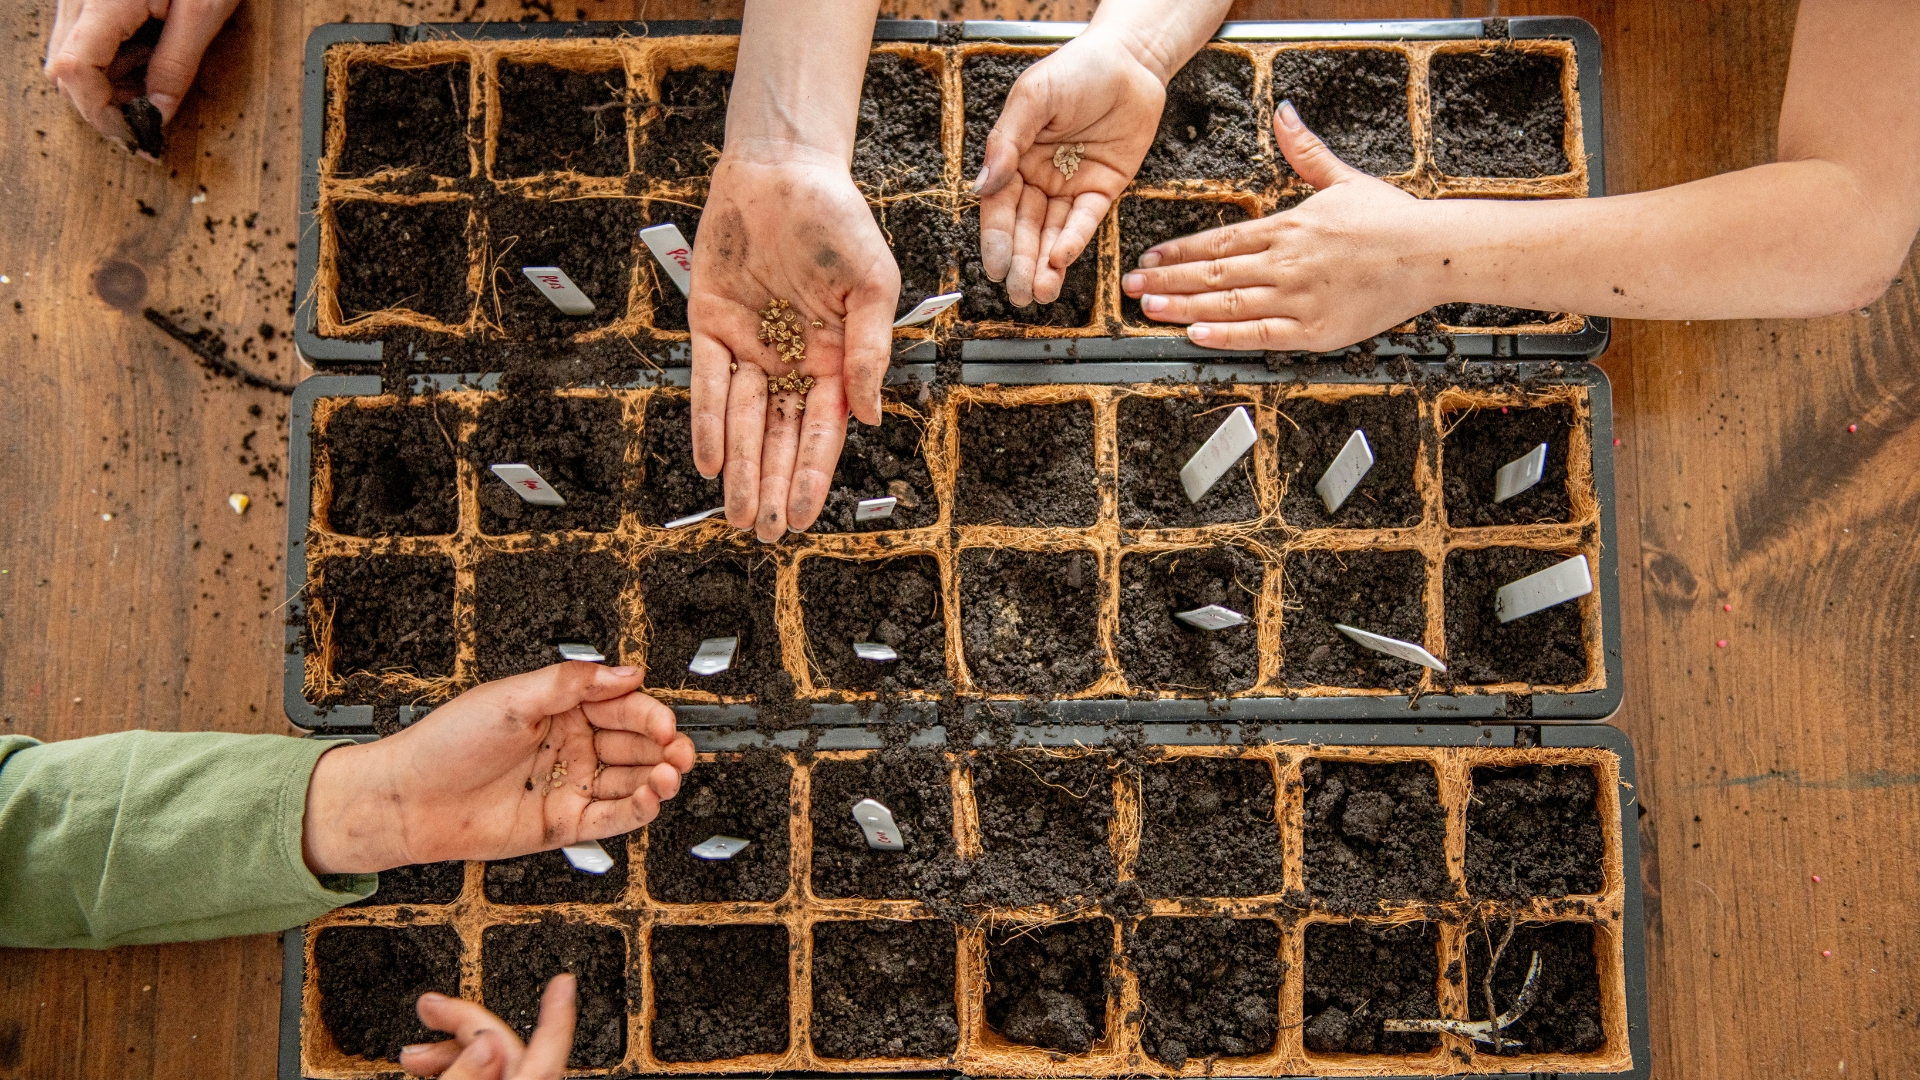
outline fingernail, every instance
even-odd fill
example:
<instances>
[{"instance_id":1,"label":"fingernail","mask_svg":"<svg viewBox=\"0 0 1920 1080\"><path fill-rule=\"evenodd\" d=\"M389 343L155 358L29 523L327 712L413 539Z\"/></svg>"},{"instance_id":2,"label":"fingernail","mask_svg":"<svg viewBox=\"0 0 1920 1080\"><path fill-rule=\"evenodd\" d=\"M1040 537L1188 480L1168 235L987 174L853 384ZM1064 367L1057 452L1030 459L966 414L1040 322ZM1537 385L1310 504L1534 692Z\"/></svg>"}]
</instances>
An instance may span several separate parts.
<instances>
[{"instance_id":1,"label":"fingernail","mask_svg":"<svg viewBox=\"0 0 1920 1080\"><path fill-rule=\"evenodd\" d=\"M422 1000L431 1000L436 1002L445 1000L445 996L435 992L428 992L422 995Z\"/></svg>"},{"instance_id":2,"label":"fingernail","mask_svg":"<svg viewBox=\"0 0 1920 1080\"><path fill-rule=\"evenodd\" d=\"M1128 273L1123 278L1123 289L1129 293L1135 293L1144 289L1145 285L1144 275L1136 273Z\"/></svg>"},{"instance_id":3,"label":"fingernail","mask_svg":"<svg viewBox=\"0 0 1920 1080\"><path fill-rule=\"evenodd\" d=\"M1150 250L1139 256L1138 265L1142 268L1154 268L1161 264L1162 260L1161 252Z\"/></svg>"},{"instance_id":4,"label":"fingernail","mask_svg":"<svg viewBox=\"0 0 1920 1080\"><path fill-rule=\"evenodd\" d=\"M1153 294L1147 294L1142 296L1140 301L1143 311L1154 313L1164 310L1168 304L1167 296Z\"/></svg>"},{"instance_id":5,"label":"fingernail","mask_svg":"<svg viewBox=\"0 0 1920 1080\"><path fill-rule=\"evenodd\" d=\"M162 115L164 121L170 121L177 111L179 100L171 94L157 93L148 95L148 99Z\"/></svg>"},{"instance_id":6,"label":"fingernail","mask_svg":"<svg viewBox=\"0 0 1920 1080\"><path fill-rule=\"evenodd\" d=\"M617 677L626 678L632 677L637 674L638 668L631 666L621 666L608 669L611 673Z\"/></svg>"},{"instance_id":7,"label":"fingernail","mask_svg":"<svg viewBox=\"0 0 1920 1080\"><path fill-rule=\"evenodd\" d=\"M1303 126L1294 104L1289 99L1281 101L1276 111L1282 126L1290 130L1297 130Z\"/></svg>"},{"instance_id":8,"label":"fingernail","mask_svg":"<svg viewBox=\"0 0 1920 1080\"><path fill-rule=\"evenodd\" d=\"M1188 328L1188 335L1190 339L1197 342L1206 340L1210 335L1210 328L1204 325L1195 324Z\"/></svg>"},{"instance_id":9,"label":"fingernail","mask_svg":"<svg viewBox=\"0 0 1920 1080\"><path fill-rule=\"evenodd\" d=\"M977 192L982 189L987 181L989 174L989 168L983 165L976 177L972 183L972 189Z\"/></svg>"},{"instance_id":10,"label":"fingernail","mask_svg":"<svg viewBox=\"0 0 1920 1080\"><path fill-rule=\"evenodd\" d=\"M415 1044L404 1046L401 1051L402 1055L424 1052L430 1048L430 1044Z\"/></svg>"}]
</instances>

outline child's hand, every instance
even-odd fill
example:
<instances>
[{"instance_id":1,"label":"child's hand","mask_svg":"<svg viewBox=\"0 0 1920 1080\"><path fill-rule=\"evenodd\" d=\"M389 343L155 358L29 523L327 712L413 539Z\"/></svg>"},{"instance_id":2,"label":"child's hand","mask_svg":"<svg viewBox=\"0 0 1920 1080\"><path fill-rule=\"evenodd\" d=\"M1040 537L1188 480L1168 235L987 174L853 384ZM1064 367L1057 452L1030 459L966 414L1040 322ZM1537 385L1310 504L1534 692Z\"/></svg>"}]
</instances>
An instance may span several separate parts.
<instances>
[{"instance_id":1,"label":"child's hand","mask_svg":"<svg viewBox=\"0 0 1920 1080\"><path fill-rule=\"evenodd\" d=\"M433 993L422 995L416 1007L423 1024L434 1030L454 1033L454 1039L406 1047L401 1053L401 1066L414 1075L439 1076L444 1080L558 1080L562 1075L570 1052L577 1015L575 978L563 973L550 981L542 995L539 1021L530 1039L523 1045L515 1032L495 1015L478 1004Z\"/></svg>"}]
</instances>

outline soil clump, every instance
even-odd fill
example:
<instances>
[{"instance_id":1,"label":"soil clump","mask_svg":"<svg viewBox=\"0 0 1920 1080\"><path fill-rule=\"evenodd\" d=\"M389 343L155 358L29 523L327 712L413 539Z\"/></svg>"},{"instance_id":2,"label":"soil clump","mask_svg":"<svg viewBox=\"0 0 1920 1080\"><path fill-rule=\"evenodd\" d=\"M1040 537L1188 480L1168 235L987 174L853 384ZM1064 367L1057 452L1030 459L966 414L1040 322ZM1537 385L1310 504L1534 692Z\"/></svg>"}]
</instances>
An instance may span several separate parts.
<instances>
[{"instance_id":1,"label":"soil clump","mask_svg":"<svg viewBox=\"0 0 1920 1080\"><path fill-rule=\"evenodd\" d=\"M1301 766L1304 795L1304 865L1308 895L1339 912L1377 911L1381 900L1445 899L1454 893L1445 864L1445 812L1438 799L1438 783L1433 768L1425 762L1374 764L1309 759Z\"/></svg>"},{"instance_id":2,"label":"soil clump","mask_svg":"<svg viewBox=\"0 0 1920 1080\"><path fill-rule=\"evenodd\" d=\"M1107 833L1114 809L1110 762L1105 755L1062 757L1031 753L983 753L973 760L973 782L983 851L962 902L1021 907L1042 903L1103 896L1115 886L1115 869Z\"/></svg>"},{"instance_id":3,"label":"soil clump","mask_svg":"<svg viewBox=\"0 0 1920 1080\"><path fill-rule=\"evenodd\" d=\"M365 314L402 308L455 327L468 321L473 303L468 280L468 250L469 204L462 201L407 205L365 201L350 201L331 204L339 245L337 297L343 319L350 321Z\"/></svg>"},{"instance_id":4,"label":"soil clump","mask_svg":"<svg viewBox=\"0 0 1920 1080\"><path fill-rule=\"evenodd\" d=\"M1408 1054L1430 1051L1438 1044L1439 1036L1426 1033L1386 1033L1381 1022L1387 1019L1432 1019L1440 1016L1437 992L1439 977L1437 927L1423 922L1383 928L1359 923L1313 925L1306 928L1303 1014L1306 1022L1302 1037L1307 1051L1318 1053Z\"/></svg>"},{"instance_id":5,"label":"soil clump","mask_svg":"<svg viewBox=\"0 0 1920 1080\"><path fill-rule=\"evenodd\" d=\"M956 1050L959 1032L955 1009L956 944L953 927L942 921L897 922L820 922L813 927L813 1005L810 1035L814 1050L823 1057L842 1059L881 1057L945 1057Z\"/></svg>"},{"instance_id":6,"label":"soil clump","mask_svg":"<svg viewBox=\"0 0 1920 1080\"><path fill-rule=\"evenodd\" d=\"M1282 839L1277 819L1273 774L1266 760L1176 758L1141 768L1142 834L1133 872L1148 897L1242 897L1280 894L1284 889Z\"/></svg>"},{"instance_id":7,"label":"soil clump","mask_svg":"<svg viewBox=\"0 0 1920 1080\"><path fill-rule=\"evenodd\" d=\"M1540 177L1566 173L1571 168L1565 150L1566 108L1561 86L1563 59L1501 47L1487 52L1437 54L1432 58L1429 79L1432 107L1434 163L1445 173L1456 176Z\"/></svg>"},{"instance_id":8,"label":"soil clump","mask_svg":"<svg viewBox=\"0 0 1920 1080\"><path fill-rule=\"evenodd\" d=\"M959 466L955 487L954 524L996 524L1015 527L1081 527L1094 525L1098 504L1095 482L1092 407L1085 401L1071 401L1058 404L1010 407L978 405L962 409L959 415Z\"/></svg>"},{"instance_id":9,"label":"soil clump","mask_svg":"<svg viewBox=\"0 0 1920 1080\"><path fill-rule=\"evenodd\" d=\"M938 563L930 556L904 556L889 559L858 562L820 557L805 559L800 567L800 590L809 643L809 659L825 685L838 690L896 692L911 689L946 689L945 634ZM899 659L879 663L860 658L852 647L855 642L883 643L893 648Z\"/></svg>"},{"instance_id":10,"label":"soil clump","mask_svg":"<svg viewBox=\"0 0 1920 1080\"><path fill-rule=\"evenodd\" d=\"M1131 960L1139 974L1141 999L1146 1015L1141 1044L1151 1058L1177 1070L1194 1058L1241 1057L1270 1052L1279 1033L1278 1000L1282 978L1278 927L1268 921L1188 918L1148 918L1130 940Z\"/></svg>"},{"instance_id":11,"label":"soil clump","mask_svg":"<svg viewBox=\"0 0 1920 1080\"><path fill-rule=\"evenodd\" d=\"M617 67L608 70L580 72L542 64L521 64L503 59L498 64L498 87L502 114L493 171L499 177L527 177L549 172L568 171L591 176L618 176L628 172L627 123L628 88L624 71Z\"/></svg>"},{"instance_id":12,"label":"soil clump","mask_svg":"<svg viewBox=\"0 0 1920 1080\"><path fill-rule=\"evenodd\" d=\"M388 168L415 168L437 177L465 178L471 170L467 136L470 90L469 67L464 61L407 69L371 64L356 64L349 66L342 150L336 165L336 176L365 177Z\"/></svg>"},{"instance_id":13,"label":"soil clump","mask_svg":"<svg viewBox=\"0 0 1920 1080\"><path fill-rule=\"evenodd\" d=\"M1085 1053L1106 1034L1106 1014L1113 927L1105 918L1056 924L1032 930L1000 930L989 936L987 963L989 985L984 999L987 1023L1011 1042L1068 1053Z\"/></svg>"},{"instance_id":14,"label":"soil clump","mask_svg":"<svg viewBox=\"0 0 1920 1080\"><path fill-rule=\"evenodd\" d=\"M1466 876L1469 895L1523 901L1538 896L1558 898L1573 894L1598 894L1604 886L1602 867L1604 844L1597 804L1598 781L1594 770L1583 765L1475 769L1467 819Z\"/></svg>"},{"instance_id":15,"label":"soil clump","mask_svg":"<svg viewBox=\"0 0 1920 1080\"><path fill-rule=\"evenodd\" d=\"M723 925L719 926L657 926L652 931L652 977L656 1004L651 1036L653 1054L661 1061L717 1061L752 1054L778 1054L788 1047L789 978L787 930L779 925Z\"/></svg>"}]
</instances>

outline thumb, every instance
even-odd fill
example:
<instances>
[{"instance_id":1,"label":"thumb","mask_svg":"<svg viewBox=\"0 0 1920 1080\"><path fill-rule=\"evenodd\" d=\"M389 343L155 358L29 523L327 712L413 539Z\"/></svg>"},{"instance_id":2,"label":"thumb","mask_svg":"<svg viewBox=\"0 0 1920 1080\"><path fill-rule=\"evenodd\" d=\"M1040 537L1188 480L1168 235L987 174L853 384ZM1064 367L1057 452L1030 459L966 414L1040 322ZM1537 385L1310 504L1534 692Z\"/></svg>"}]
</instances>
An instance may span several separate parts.
<instances>
[{"instance_id":1,"label":"thumb","mask_svg":"<svg viewBox=\"0 0 1920 1080\"><path fill-rule=\"evenodd\" d=\"M1365 173L1348 165L1330 150L1319 137L1306 127L1291 101L1282 101L1274 112L1273 129L1278 147L1288 162L1304 181L1317 190L1323 190L1338 184L1366 177Z\"/></svg>"},{"instance_id":2,"label":"thumb","mask_svg":"<svg viewBox=\"0 0 1920 1080\"><path fill-rule=\"evenodd\" d=\"M1008 94L1000 115L986 140L982 173L975 179L976 190L981 196L992 195L1014 179L1022 156L1051 118L1047 103L1048 94L1040 87L1040 80L1034 76L1038 65L1019 76Z\"/></svg>"},{"instance_id":3,"label":"thumb","mask_svg":"<svg viewBox=\"0 0 1920 1080\"><path fill-rule=\"evenodd\" d=\"M207 47L224 24L234 5L223 0L174 0L169 9L165 25L147 68L146 95L167 122L173 118L193 81Z\"/></svg>"}]
</instances>

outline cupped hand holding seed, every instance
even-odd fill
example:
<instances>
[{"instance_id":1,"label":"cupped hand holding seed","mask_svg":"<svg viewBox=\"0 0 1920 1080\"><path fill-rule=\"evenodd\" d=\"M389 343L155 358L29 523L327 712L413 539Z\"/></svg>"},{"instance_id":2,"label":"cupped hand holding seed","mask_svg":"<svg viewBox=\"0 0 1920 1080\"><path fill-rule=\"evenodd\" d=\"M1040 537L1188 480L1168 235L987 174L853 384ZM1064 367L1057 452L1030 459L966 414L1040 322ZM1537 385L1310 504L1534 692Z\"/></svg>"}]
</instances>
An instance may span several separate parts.
<instances>
[{"instance_id":1,"label":"cupped hand holding seed","mask_svg":"<svg viewBox=\"0 0 1920 1080\"><path fill-rule=\"evenodd\" d=\"M204 52L237 6L238 0L60 0L46 54L44 72L70 100L83 119L104 135L130 147L135 139L118 106L144 95L159 112L162 122L171 121L193 81ZM150 18L167 20L155 43L121 52L121 47L138 33ZM128 84L140 65L145 67L144 86Z\"/></svg>"},{"instance_id":2,"label":"cupped hand holding seed","mask_svg":"<svg viewBox=\"0 0 1920 1080\"><path fill-rule=\"evenodd\" d=\"M454 1038L435 1043L403 1047L399 1064L412 1075L439 1076L444 1080L557 1080L565 1071L577 1018L576 978L564 972L550 980L542 994L538 1023L530 1039L523 1044L515 1032L497 1016L478 1004L436 993L423 994L415 1006L422 1023L431 1030L453 1033Z\"/></svg>"}]
</instances>

